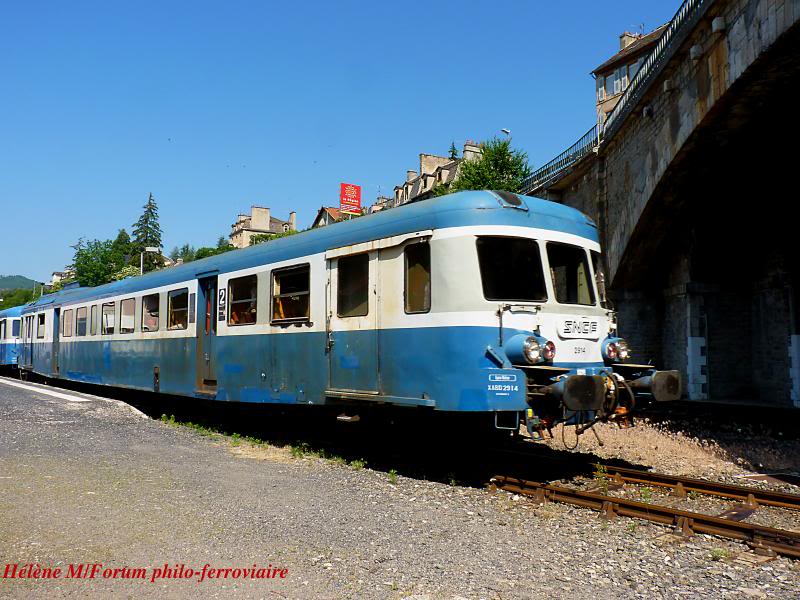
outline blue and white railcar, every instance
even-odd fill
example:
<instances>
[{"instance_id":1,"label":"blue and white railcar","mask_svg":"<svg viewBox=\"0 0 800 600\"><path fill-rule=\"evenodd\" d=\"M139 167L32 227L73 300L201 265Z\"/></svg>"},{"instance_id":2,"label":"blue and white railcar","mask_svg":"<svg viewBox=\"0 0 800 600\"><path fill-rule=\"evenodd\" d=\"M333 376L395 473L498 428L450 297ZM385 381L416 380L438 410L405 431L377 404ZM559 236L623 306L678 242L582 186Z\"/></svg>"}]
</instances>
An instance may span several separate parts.
<instances>
[{"instance_id":1,"label":"blue and white railcar","mask_svg":"<svg viewBox=\"0 0 800 600\"><path fill-rule=\"evenodd\" d=\"M557 422L613 418L641 395L665 400L680 394L680 380L675 372L655 372L652 367L623 364L629 350L617 334L613 313L601 305L594 280L599 250L596 227L585 215L562 205L503 192L464 192L409 205L96 288L78 288L39 299L24 309L22 368L51 377L228 401L288 404L384 404L487 415L511 429L524 413L533 432Z\"/></svg>"},{"instance_id":2,"label":"blue and white railcar","mask_svg":"<svg viewBox=\"0 0 800 600\"><path fill-rule=\"evenodd\" d=\"M0 310L0 367L6 367L17 368L21 336L21 322L22 306Z\"/></svg>"}]
</instances>

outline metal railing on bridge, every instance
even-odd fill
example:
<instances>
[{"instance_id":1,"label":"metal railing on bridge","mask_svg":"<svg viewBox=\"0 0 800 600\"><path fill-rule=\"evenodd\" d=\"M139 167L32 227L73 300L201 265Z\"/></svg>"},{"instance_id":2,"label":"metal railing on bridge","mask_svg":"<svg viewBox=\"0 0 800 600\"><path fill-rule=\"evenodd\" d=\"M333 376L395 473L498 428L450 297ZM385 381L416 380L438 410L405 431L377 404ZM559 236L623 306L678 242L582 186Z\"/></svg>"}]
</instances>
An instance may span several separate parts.
<instances>
[{"instance_id":1,"label":"metal railing on bridge","mask_svg":"<svg viewBox=\"0 0 800 600\"><path fill-rule=\"evenodd\" d=\"M585 134L572 146L532 173L523 184L523 193L529 194L539 190L558 178L563 173L613 135L638 102L701 16L715 0L685 0L672 19L657 43L627 87L602 125L596 125Z\"/></svg>"},{"instance_id":2,"label":"metal railing on bridge","mask_svg":"<svg viewBox=\"0 0 800 600\"><path fill-rule=\"evenodd\" d=\"M574 144L540 168L534 171L523 183L523 193L527 193L545 186L554 179L558 178L561 173L576 163L583 157L592 152L599 143L599 130L596 124Z\"/></svg>"}]
</instances>

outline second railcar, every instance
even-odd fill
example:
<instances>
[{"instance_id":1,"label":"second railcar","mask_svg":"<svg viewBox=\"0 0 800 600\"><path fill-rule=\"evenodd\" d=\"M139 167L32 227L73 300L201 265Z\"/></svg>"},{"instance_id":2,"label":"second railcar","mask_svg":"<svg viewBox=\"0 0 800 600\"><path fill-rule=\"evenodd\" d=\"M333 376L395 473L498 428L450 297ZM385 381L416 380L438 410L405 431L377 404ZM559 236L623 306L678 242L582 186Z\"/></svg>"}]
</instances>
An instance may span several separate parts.
<instances>
[{"instance_id":1,"label":"second railcar","mask_svg":"<svg viewBox=\"0 0 800 600\"><path fill-rule=\"evenodd\" d=\"M11 368L16 368L18 364L18 360L21 342L21 322L22 306L0 310L0 367Z\"/></svg>"}]
</instances>

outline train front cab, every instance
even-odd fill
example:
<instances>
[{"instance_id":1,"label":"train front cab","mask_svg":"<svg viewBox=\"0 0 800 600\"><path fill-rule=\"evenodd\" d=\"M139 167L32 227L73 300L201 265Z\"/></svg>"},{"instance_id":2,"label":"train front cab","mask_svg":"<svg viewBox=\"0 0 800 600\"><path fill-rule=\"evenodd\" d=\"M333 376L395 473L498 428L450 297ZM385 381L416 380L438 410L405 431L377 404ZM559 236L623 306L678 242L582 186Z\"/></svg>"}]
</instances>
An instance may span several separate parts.
<instances>
[{"instance_id":1,"label":"train front cab","mask_svg":"<svg viewBox=\"0 0 800 600\"><path fill-rule=\"evenodd\" d=\"M632 424L634 409L654 401L678 400L683 392L679 371L658 371L653 366L630 363L631 351L626 341L618 335L615 313L607 308L596 286L600 249L595 241L553 231L541 233L537 238L484 236L477 237L479 265L484 297L498 302L499 347L491 352L502 368L522 371L525 384L525 421L529 432L535 439L558 423L576 425L578 435L597 422L613 421L627 425Z\"/></svg>"}]
</instances>

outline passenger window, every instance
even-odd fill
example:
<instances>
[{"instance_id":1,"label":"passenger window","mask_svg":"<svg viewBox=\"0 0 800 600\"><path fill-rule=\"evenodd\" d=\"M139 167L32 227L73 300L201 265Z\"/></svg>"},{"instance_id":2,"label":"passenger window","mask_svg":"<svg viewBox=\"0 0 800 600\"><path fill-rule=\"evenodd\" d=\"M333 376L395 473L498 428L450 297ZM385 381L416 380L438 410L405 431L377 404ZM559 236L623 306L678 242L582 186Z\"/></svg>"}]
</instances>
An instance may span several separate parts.
<instances>
[{"instance_id":1,"label":"passenger window","mask_svg":"<svg viewBox=\"0 0 800 600\"><path fill-rule=\"evenodd\" d=\"M431 301L431 281L430 248L429 243L416 243L406 247L404 251L405 259L405 313L423 313L430 311Z\"/></svg>"},{"instance_id":2,"label":"passenger window","mask_svg":"<svg viewBox=\"0 0 800 600\"><path fill-rule=\"evenodd\" d=\"M273 271L272 288L272 321L301 321L310 319L310 265L301 266Z\"/></svg>"},{"instance_id":3,"label":"passenger window","mask_svg":"<svg viewBox=\"0 0 800 600\"><path fill-rule=\"evenodd\" d=\"M12 321L12 337L20 337L21 322L19 319L16 319Z\"/></svg>"},{"instance_id":4,"label":"passenger window","mask_svg":"<svg viewBox=\"0 0 800 600\"><path fill-rule=\"evenodd\" d=\"M369 254L359 254L353 256L349 256L338 259L337 268L338 277L337 288L337 313L339 317L347 317L364 316L368 314L369 288Z\"/></svg>"},{"instance_id":5,"label":"passenger window","mask_svg":"<svg viewBox=\"0 0 800 600\"><path fill-rule=\"evenodd\" d=\"M559 303L568 304L595 305L594 287L591 281L588 262L585 250L578 246L556 243L547 243L547 253L556 299Z\"/></svg>"},{"instance_id":6,"label":"passenger window","mask_svg":"<svg viewBox=\"0 0 800 600\"><path fill-rule=\"evenodd\" d=\"M115 303L113 302L102 304L102 318L101 331L103 335L113 335L115 330Z\"/></svg>"},{"instance_id":7,"label":"passenger window","mask_svg":"<svg viewBox=\"0 0 800 600\"><path fill-rule=\"evenodd\" d=\"M229 306L228 325L247 325L256 323L257 317L257 275L251 275L230 280L228 286L228 296Z\"/></svg>"},{"instance_id":8,"label":"passenger window","mask_svg":"<svg viewBox=\"0 0 800 600\"><path fill-rule=\"evenodd\" d=\"M121 301L120 305L121 313L119 333L124 334L133 333L135 329L135 298L129 298Z\"/></svg>"},{"instance_id":9,"label":"passenger window","mask_svg":"<svg viewBox=\"0 0 800 600\"><path fill-rule=\"evenodd\" d=\"M0 340L5 339L6 339L6 320L0 320Z\"/></svg>"},{"instance_id":10,"label":"passenger window","mask_svg":"<svg viewBox=\"0 0 800 600\"><path fill-rule=\"evenodd\" d=\"M188 325L188 288L178 289L168 292L168 330L180 330L187 329Z\"/></svg>"},{"instance_id":11,"label":"passenger window","mask_svg":"<svg viewBox=\"0 0 800 600\"><path fill-rule=\"evenodd\" d=\"M141 327L143 332L153 332L159 330L159 293L143 296L142 301Z\"/></svg>"},{"instance_id":12,"label":"passenger window","mask_svg":"<svg viewBox=\"0 0 800 600\"><path fill-rule=\"evenodd\" d=\"M74 310L71 309L63 311L61 325L61 332L63 337L71 337L73 334L73 311Z\"/></svg>"},{"instance_id":13,"label":"passenger window","mask_svg":"<svg viewBox=\"0 0 800 600\"><path fill-rule=\"evenodd\" d=\"M90 333L93 336L97 334L98 324L98 306L92 304L90 314L91 318Z\"/></svg>"},{"instance_id":14,"label":"passenger window","mask_svg":"<svg viewBox=\"0 0 800 600\"><path fill-rule=\"evenodd\" d=\"M87 307L81 307L76 310L76 335L81 337L86 336L87 330Z\"/></svg>"},{"instance_id":15,"label":"passenger window","mask_svg":"<svg viewBox=\"0 0 800 600\"><path fill-rule=\"evenodd\" d=\"M41 339L45 337L45 313L40 313L42 314L37 315L37 339Z\"/></svg>"},{"instance_id":16,"label":"passenger window","mask_svg":"<svg viewBox=\"0 0 800 600\"><path fill-rule=\"evenodd\" d=\"M508 237L479 237L476 241L484 299L488 300L538 302L547 301L547 295L543 267L538 243L532 239Z\"/></svg>"}]
</instances>

